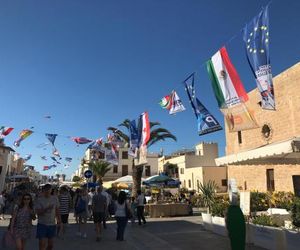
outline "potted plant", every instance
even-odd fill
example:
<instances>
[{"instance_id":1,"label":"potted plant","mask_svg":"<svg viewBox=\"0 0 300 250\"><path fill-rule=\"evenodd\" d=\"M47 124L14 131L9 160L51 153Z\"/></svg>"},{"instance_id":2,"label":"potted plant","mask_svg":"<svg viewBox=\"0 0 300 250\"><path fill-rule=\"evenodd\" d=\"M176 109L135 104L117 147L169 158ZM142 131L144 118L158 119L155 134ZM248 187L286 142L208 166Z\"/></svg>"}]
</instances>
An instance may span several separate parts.
<instances>
[{"instance_id":1,"label":"potted plant","mask_svg":"<svg viewBox=\"0 0 300 250\"><path fill-rule=\"evenodd\" d=\"M300 235L299 231L300 225L300 198L296 197L293 202L291 210L292 214L292 221L293 225L297 231L288 230L284 230L285 239L286 245L286 249L289 250L294 250L299 249L300 243Z\"/></svg>"},{"instance_id":2,"label":"potted plant","mask_svg":"<svg viewBox=\"0 0 300 250\"><path fill-rule=\"evenodd\" d=\"M225 215L227 210L229 206L229 201L228 197L224 196L218 196L220 197L216 197L211 207L212 220L213 228L213 232L220 235L225 236L227 236L228 233L226 228Z\"/></svg>"},{"instance_id":3,"label":"potted plant","mask_svg":"<svg viewBox=\"0 0 300 250\"><path fill-rule=\"evenodd\" d=\"M284 241L283 232L273 220L271 216L265 214L261 214L252 218L250 226L251 236L251 240L253 244L265 248L267 245L267 249L275 250L279 250L284 249Z\"/></svg>"},{"instance_id":4,"label":"potted plant","mask_svg":"<svg viewBox=\"0 0 300 250\"><path fill-rule=\"evenodd\" d=\"M207 213L202 213L202 217L203 223L205 228L211 230L212 228L212 220L211 209L213 202L214 204L215 196L215 191L217 187L216 183L213 181L209 180L208 182L200 183L199 186L199 191L200 189L202 201L207 210Z\"/></svg>"}]
</instances>

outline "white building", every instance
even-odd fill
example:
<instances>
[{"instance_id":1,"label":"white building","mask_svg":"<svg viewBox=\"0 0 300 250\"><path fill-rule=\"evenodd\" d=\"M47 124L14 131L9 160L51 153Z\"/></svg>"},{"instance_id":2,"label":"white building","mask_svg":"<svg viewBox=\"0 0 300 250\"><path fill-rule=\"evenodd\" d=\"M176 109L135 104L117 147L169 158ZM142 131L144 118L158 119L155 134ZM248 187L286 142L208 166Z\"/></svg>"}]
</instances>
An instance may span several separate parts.
<instances>
[{"instance_id":1,"label":"white building","mask_svg":"<svg viewBox=\"0 0 300 250\"><path fill-rule=\"evenodd\" d=\"M133 158L128 153L128 148L119 148L118 153L118 165L111 165L110 171L106 173L105 177L102 179L105 181L110 181L115 180L123 176L132 175L132 168ZM105 158L104 153L99 152L87 149L82 163L72 176L72 179L75 175L83 177L84 172L88 167L87 163L93 160L104 160ZM148 163L144 165L143 178L146 178L150 176L158 174L158 161L159 155L154 153L148 153L147 158Z\"/></svg>"},{"instance_id":2,"label":"white building","mask_svg":"<svg viewBox=\"0 0 300 250\"><path fill-rule=\"evenodd\" d=\"M208 182L210 180L215 182L218 187L217 191L224 192L227 190L227 178L226 167L217 167L215 161L218 156L218 143L208 143L202 142L195 146L195 150L189 150L179 151L175 153L170 156L164 156L159 159L159 172L168 172L168 165L172 164L173 168L173 176L177 178L181 181L181 187L187 188L189 190L194 190L198 191L200 183Z\"/></svg>"}]
</instances>

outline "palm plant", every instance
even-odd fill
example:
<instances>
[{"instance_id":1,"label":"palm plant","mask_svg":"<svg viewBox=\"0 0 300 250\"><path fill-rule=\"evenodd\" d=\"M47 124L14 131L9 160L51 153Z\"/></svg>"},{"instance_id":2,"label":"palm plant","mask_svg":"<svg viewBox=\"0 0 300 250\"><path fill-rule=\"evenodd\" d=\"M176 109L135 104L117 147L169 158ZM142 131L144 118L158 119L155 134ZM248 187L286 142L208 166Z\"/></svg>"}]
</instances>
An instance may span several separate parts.
<instances>
[{"instance_id":1,"label":"palm plant","mask_svg":"<svg viewBox=\"0 0 300 250\"><path fill-rule=\"evenodd\" d=\"M62 174L62 179L64 182L66 178L66 174Z\"/></svg>"},{"instance_id":2,"label":"palm plant","mask_svg":"<svg viewBox=\"0 0 300 250\"><path fill-rule=\"evenodd\" d=\"M160 122L150 122L150 138L147 144L147 148L155 144L160 141L164 141L167 139L171 139L175 141L177 141L177 139L171 132L164 128L159 127L155 128L156 126L160 126ZM132 196L136 196L138 190L141 190L141 181L144 165L135 165L135 162L133 158L132 160L132 173L133 181ZM115 127L110 127L107 129L111 131L117 136L124 141L126 147L128 147L130 140L129 136L130 132L130 121L129 119L125 119L122 123L118 125L118 127L122 127L126 129L126 132L124 132Z\"/></svg>"},{"instance_id":3,"label":"palm plant","mask_svg":"<svg viewBox=\"0 0 300 250\"><path fill-rule=\"evenodd\" d=\"M56 174L55 177L56 175L57 182L59 182L60 174Z\"/></svg>"},{"instance_id":4,"label":"palm plant","mask_svg":"<svg viewBox=\"0 0 300 250\"><path fill-rule=\"evenodd\" d=\"M103 178L108 171L110 171L111 168L110 163L103 161L96 161L88 163L88 167L91 171L92 170L94 177L94 183L96 178L101 185L103 182Z\"/></svg>"},{"instance_id":5,"label":"palm plant","mask_svg":"<svg viewBox=\"0 0 300 250\"><path fill-rule=\"evenodd\" d=\"M213 202L214 204L215 198L215 191L217 187L216 183L213 181L209 180L208 182L204 182L199 184L199 189L202 194L202 196L201 194L202 200L207 209L207 213L210 213Z\"/></svg>"}]
</instances>

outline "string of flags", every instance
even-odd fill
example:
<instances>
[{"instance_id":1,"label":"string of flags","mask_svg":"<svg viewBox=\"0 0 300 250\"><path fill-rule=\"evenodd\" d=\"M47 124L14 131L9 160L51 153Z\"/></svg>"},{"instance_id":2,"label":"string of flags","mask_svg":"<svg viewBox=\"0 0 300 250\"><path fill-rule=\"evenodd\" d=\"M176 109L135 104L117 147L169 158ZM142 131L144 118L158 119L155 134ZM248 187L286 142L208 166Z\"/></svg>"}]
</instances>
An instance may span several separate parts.
<instances>
[{"instance_id":1,"label":"string of flags","mask_svg":"<svg viewBox=\"0 0 300 250\"><path fill-rule=\"evenodd\" d=\"M219 108L222 113L227 124L230 132L240 131L250 129L257 128L258 126L252 111L248 107L249 98L238 73L231 61L230 57L225 46L217 51L206 63L206 67L213 91ZM275 102L274 91L270 61L269 44L270 40L268 6L265 6L243 29L243 40L245 48L245 54L249 65L254 76L261 99L261 108L268 110L275 110ZM136 121L136 119L129 121L129 150L128 154L135 158L135 164L143 164L147 162L147 144L150 138L150 125L148 112L143 112ZM221 125L196 96L195 91L195 73L192 73L188 78L183 81L184 88L197 121L199 135L203 135L222 130ZM89 144L87 148L104 153L106 161L114 164L118 164L118 158L117 154L118 150L124 143L116 132L107 135L107 143L104 143L102 138L94 140L84 137L70 137L70 139L78 145ZM173 115L187 110L176 91L172 89L171 93L165 96L160 100L159 104L161 108L167 110L169 114ZM56 163L49 166L44 166L45 171L58 166L55 164L62 164L57 160L62 159L59 152L55 146L55 141L58 134L48 134L47 132L46 137L49 142L37 145L37 148L46 148L49 144L53 147L51 159ZM31 128L20 131L19 137L14 143L14 147L19 147L21 142L31 135L34 131ZM8 135L15 128L2 126L0 129L0 139ZM65 157L65 161L69 163L73 160L69 157ZM51 115L45 115L44 119L51 119ZM47 161L47 156L41 156L42 160ZM25 160L29 160L32 157L28 155ZM67 163L64 167L68 167Z\"/></svg>"}]
</instances>

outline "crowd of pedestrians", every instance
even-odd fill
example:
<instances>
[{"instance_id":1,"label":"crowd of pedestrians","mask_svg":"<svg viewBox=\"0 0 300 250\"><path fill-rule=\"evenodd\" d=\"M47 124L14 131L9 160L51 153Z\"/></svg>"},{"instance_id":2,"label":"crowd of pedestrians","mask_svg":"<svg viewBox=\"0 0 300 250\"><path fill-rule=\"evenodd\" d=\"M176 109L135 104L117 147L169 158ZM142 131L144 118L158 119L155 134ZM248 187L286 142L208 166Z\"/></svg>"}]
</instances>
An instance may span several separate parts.
<instances>
[{"instance_id":1,"label":"crowd of pedestrians","mask_svg":"<svg viewBox=\"0 0 300 250\"><path fill-rule=\"evenodd\" d=\"M139 190L137 197L132 197L128 199L127 194L123 191L119 191L118 194L111 194L107 192L100 185L96 190L93 188L88 191L86 188L78 189L74 192L64 185L58 189L54 188L50 184L46 184L39 190L31 193L24 190L18 193L11 198L5 191L0 194L0 219L4 219L4 214L11 214L8 230L4 237L4 241L8 244L9 240L13 239L13 244L17 250L25 250L26 240L30 238L32 229L33 220L37 219L36 236L40 250L51 250L54 246L54 238L57 237L64 239L66 235L67 226L70 212L73 211L78 229L76 235L82 238L87 238L87 220L93 220L95 228L95 241L101 241L102 235L102 230L107 228L106 219L114 217L117 227L116 241L123 241L128 219L134 225L136 217L139 225L146 224L144 213L145 198L143 193Z\"/></svg>"}]
</instances>

